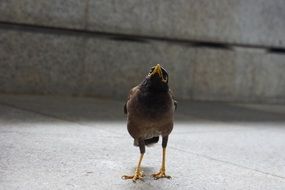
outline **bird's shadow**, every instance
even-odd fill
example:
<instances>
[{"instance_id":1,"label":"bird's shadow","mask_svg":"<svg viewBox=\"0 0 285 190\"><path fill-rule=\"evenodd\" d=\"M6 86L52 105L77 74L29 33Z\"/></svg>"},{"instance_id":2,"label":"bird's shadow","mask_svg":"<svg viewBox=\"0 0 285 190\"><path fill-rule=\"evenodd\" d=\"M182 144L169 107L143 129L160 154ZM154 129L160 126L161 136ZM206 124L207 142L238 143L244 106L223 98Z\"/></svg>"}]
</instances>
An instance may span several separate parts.
<instances>
[{"instance_id":1,"label":"bird's shadow","mask_svg":"<svg viewBox=\"0 0 285 190\"><path fill-rule=\"evenodd\" d=\"M142 169L144 173L146 176L150 176L154 173L158 171L155 171L158 169L153 167L148 167L144 166L143 168L142 166Z\"/></svg>"}]
</instances>

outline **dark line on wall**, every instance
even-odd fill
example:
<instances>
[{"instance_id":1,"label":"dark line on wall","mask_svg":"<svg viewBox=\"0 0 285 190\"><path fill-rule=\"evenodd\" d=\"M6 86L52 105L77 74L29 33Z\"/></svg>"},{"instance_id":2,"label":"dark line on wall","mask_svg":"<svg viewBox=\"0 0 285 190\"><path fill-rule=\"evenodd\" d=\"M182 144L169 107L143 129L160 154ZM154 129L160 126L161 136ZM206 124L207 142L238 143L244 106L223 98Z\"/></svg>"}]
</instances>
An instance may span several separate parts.
<instances>
[{"instance_id":1,"label":"dark line on wall","mask_svg":"<svg viewBox=\"0 0 285 190\"><path fill-rule=\"evenodd\" d=\"M234 47L243 48L248 48L255 49L266 50L266 52L271 53L285 54L285 47L270 46L262 45L257 45L237 43L219 42L198 40L184 39L173 38L143 35L138 35L117 33L96 31L92 31L83 29L69 28L58 27L48 26L42 26L33 24L13 23L2 21L0 21L0 29L13 30L19 31L19 30L23 31L39 33L55 34L62 35L70 35L77 36L79 35L89 37L94 37L105 38L118 41L125 41L142 43L146 43L150 41L157 41L171 43L181 44L192 47L198 48L202 48L221 49L234 51Z\"/></svg>"},{"instance_id":2,"label":"dark line on wall","mask_svg":"<svg viewBox=\"0 0 285 190\"><path fill-rule=\"evenodd\" d=\"M230 50L231 49L231 45L230 44L215 42L200 42L196 41L198 42L194 42L193 41L192 46L197 48L202 47L200 48L204 47L216 49L226 49Z\"/></svg>"},{"instance_id":3,"label":"dark line on wall","mask_svg":"<svg viewBox=\"0 0 285 190\"><path fill-rule=\"evenodd\" d=\"M128 36L113 36L108 38L116 41L121 41L136 42L145 43L149 41L145 40L147 39L135 38Z\"/></svg>"},{"instance_id":4,"label":"dark line on wall","mask_svg":"<svg viewBox=\"0 0 285 190\"><path fill-rule=\"evenodd\" d=\"M282 54L285 54L285 48L270 48L266 50L270 53Z\"/></svg>"}]
</instances>

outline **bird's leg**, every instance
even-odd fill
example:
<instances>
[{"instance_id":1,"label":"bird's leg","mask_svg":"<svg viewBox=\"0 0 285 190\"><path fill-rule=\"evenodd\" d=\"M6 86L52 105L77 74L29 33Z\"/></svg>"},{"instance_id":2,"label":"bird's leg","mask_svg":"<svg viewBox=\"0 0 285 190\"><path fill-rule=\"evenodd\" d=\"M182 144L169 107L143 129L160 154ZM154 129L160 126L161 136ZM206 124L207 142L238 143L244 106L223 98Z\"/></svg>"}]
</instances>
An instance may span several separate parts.
<instances>
[{"instance_id":1,"label":"bird's leg","mask_svg":"<svg viewBox=\"0 0 285 190\"><path fill-rule=\"evenodd\" d=\"M143 176L143 171L141 169L141 162L142 162L145 151L145 145L144 140L140 140L142 141L139 141L140 153L141 153L139 161L137 167L135 171L135 174L132 176L128 176L126 175L122 176L122 179L132 179L134 183L135 182L139 179L142 180L144 175Z\"/></svg>"},{"instance_id":2,"label":"bird's leg","mask_svg":"<svg viewBox=\"0 0 285 190\"><path fill-rule=\"evenodd\" d=\"M135 174L131 176L126 175L122 176L122 179L131 179L135 182L136 180L144 178L143 177L143 173L141 169L141 165L140 167L143 157L144 154L141 154L137 167L135 171Z\"/></svg>"},{"instance_id":3,"label":"bird's leg","mask_svg":"<svg viewBox=\"0 0 285 190\"><path fill-rule=\"evenodd\" d=\"M167 164L165 164L166 160L165 162L166 153L166 149L168 138L168 136L164 137L163 136L162 145L163 151L162 160L162 164L161 168L159 172L152 175L154 178L155 179L166 178L170 179L172 177L167 175L166 174L166 169L165 165Z\"/></svg>"}]
</instances>

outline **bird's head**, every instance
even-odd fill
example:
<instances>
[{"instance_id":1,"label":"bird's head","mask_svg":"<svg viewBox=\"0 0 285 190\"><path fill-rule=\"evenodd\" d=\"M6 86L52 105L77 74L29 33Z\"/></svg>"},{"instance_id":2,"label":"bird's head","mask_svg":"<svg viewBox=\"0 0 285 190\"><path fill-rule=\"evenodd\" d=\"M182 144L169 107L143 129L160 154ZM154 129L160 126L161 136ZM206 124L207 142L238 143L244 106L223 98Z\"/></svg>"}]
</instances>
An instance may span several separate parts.
<instances>
[{"instance_id":1,"label":"bird's head","mask_svg":"<svg viewBox=\"0 0 285 190\"><path fill-rule=\"evenodd\" d=\"M149 72L142 84L145 87L150 91L163 92L163 91L168 92L169 89L168 84L168 74L166 70L158 64L157 65L152 67Z\"/></svg>"}]
</instances>

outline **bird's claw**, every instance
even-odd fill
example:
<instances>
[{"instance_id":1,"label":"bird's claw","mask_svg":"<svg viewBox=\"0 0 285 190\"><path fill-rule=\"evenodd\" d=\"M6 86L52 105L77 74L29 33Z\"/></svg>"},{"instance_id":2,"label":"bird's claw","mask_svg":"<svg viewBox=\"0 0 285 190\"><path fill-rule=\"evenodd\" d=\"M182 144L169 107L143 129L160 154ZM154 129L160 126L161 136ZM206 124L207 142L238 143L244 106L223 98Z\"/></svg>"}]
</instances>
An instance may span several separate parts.
<instances>
[{"instance_id":1,"label":"bird's claw","mask_svg":"<svg viewBox=\"0 0 285 190\"><path fill-rule=\"evenodd\" d=\"M143 178L144 176L143 171L138 170L140 171L138 171L136 170L134 175L132 176L128 176L126 175L122 176L122 178L123 180L132 179L133 182L136 182L138 180L142 180L143 182Z\"/></svg>"},{"instance_id":2,"label":"bird's claw","mask_svg":"<svg viewBox=\"0 0 285 190\"><path fill-rule=\"evenodd\" d=\"M171 179L171 176L166 175L165 170L163 170L161 169L158 173L152 174L152 177L156 180L161 179L159 178L164 178Z\"/></svg>"}]
</instances>

